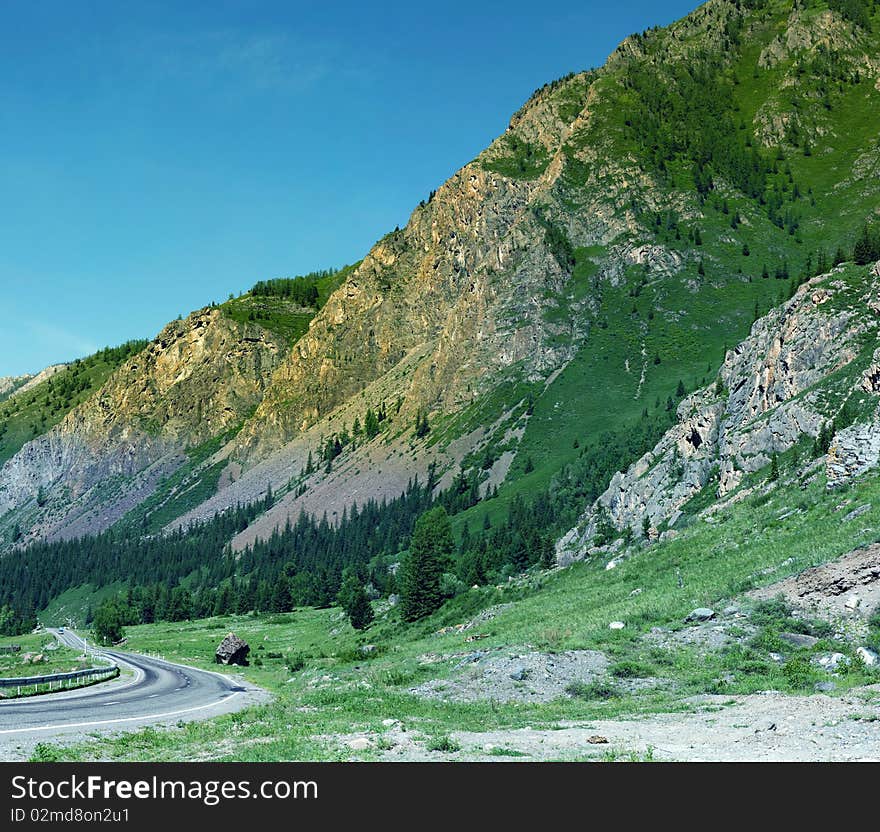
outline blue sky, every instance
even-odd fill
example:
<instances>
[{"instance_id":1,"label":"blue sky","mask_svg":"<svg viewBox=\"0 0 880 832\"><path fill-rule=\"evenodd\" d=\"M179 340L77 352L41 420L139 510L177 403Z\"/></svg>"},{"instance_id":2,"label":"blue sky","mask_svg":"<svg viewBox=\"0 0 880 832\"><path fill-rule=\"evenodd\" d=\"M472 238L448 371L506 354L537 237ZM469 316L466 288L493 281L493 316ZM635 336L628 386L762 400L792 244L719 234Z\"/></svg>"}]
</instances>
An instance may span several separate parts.
<instances>
[{"instance_id":1,"label":"blue sky","mask_svg":"<svg viewBox=\"0 0 880 832\"><path fill-rule=\"evenodd\" d=\"M0 62L0 376L33 371L135 337L153 337L167 321L265 279L358 260L383 233L405 223L413 206L503 131L511 115L537 87L568 72L599 65L626 34L676 19L698 5L697 0L574 2L333 3L118 0L111 2L29 2L4 3Z\"/></svg>"}]
</instances>

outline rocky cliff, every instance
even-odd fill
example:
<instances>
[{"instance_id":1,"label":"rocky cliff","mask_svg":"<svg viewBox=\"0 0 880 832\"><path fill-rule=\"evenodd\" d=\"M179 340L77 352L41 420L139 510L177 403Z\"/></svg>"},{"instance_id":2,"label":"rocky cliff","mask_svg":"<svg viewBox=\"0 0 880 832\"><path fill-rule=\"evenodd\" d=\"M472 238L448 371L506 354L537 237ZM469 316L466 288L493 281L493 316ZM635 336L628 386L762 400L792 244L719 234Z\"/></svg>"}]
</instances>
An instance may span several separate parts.
<instances>
[{"instance_id":1,"label":"rocky cliff","mask_svg":"<svg viewBox=\"0 0 880 832\"><path fill-rule=\"evenodd\" d=\"M773 460L793 448L803 448L803 457L794 457L797 470L815 472L814 458L826 453L824 471L831 489L877 466L880 449L880 427L877 346L880 317L880 269L848 265L809 281L785 304L756 321L748 338L729 351L714 383L684 399L677 409L678 422L653 449L627 470L616 474L605 492L557 547L562 558L581 555L593 545L602 525L610 522L614 529L657 536L658 530L675 526L694 498L708 490L713 512L724 498L740 499L778 476Z\"/></svg>"},{"instance_id":2,"label":"rocky cliff","mask_svg":"<svg viewBox=\"0 0 880 832\"><path fill-rule=\"evenodd\" d=\"M27 515L32 535L65 537L104 529L152 491L160 479L185 461L185 451L237 425L253 412L284 348L279 339L260 327L239 324L224 317L218 309L208 308L168 325L147 348L123 364L95 395L69 413L58 426L27 444L0 469L0 517L9 512Z\"/></svg>"},{"instance_id":3,"label":"rocky cliff","mask_svg":"<svg viewBox=\"0 0 880 832\"><path fill-rule=\"evenodd\" d=\"M340 513L353 502L395 493L435 462L447 484L460 466L479 473L482 491L533 473L531 488L543 485L587 443L610 427L623 431L685 378L691 390L716 372L721 343L743 340L756 303L766 310L788 284L761 279L761 265L782 271L847 238L876 206L876 133L865 127L879 107L876 36L839 12L814 4L711 0L679 23L626 38L601 69L569 75L534 92L496 140L415 208L406 226L387 234L350 270L301 334L287 339L231 310L208 309L169 325L144 354L130 360L96 393L0 468L0 535L17 525L35 535L71 535L103 529L141 502L209 440L223 441L204 464L220 471L216 483L170 522L174 528L273 492L277 504L252 526L265 536L301 511ZM721 493L730 493L796 436L814 434L827 413L807 395L820 379L860 357L858 315L836 312L813 334L804 290L774 318L763 318L751 336L768 361L761 382L738 384L750 374L752 354L729 353L718 383L681 403L679 434L644 463L640 475L617 477L606 501L616 524L666 522L717 473ZM388 415L379 434L346 445L340 458L305 475L304 468L330 437L350 434L370 410ZM864 439L841 432L835 464L847 471L864 464ZM426 415L431 435L414 437L413 425ZM813 285L837 298L832 276Z\"/></svg>"}]
</instances>

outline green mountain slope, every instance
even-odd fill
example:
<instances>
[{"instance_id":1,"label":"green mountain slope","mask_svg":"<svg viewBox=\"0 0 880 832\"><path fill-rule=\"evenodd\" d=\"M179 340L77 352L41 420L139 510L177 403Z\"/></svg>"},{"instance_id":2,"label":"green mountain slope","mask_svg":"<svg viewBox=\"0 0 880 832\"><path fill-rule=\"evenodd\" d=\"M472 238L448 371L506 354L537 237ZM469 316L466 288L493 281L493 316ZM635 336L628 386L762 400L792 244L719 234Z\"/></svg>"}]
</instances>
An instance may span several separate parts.
<instances>
[{"instance_id":1,"label":"green mountain slope","mask_svg":"<svg viewBox=\"0 0 880 832\"><path fill-rule=\"evenodd\" d=\"M601 69L567 76L537 91L512 118L506 133L417 207L406 226L387 235L357 265L313 280L315 293L265 285L220 306L224 349L252 343L254 330L272 336L257 352L261 382L233 402L212 388L215 362L201 350L178 353L157 389L142 366L128 367L108 388L150 390L148 408L129 396L126 411L142 432L132 440L133 458L155 465L151 442L158 436L175 462L136 493L125 513L141 529L189 528L235 506L264 506L231 540L235 550L261 546L305 514L342 519L356 505L396 498L416 475L445 495L458 539L490 526L480 544L498 554L484 578L520 567L518 549L532 562L549 538L564 534L613 478L659 442L692 392L712 384L729 348L745 340L754 321L793 295L798 283L852 256L854 241L877 207L878 11L876 3L711 0L682 21L626 39ZM34 508L36 469L47 456L19 454L4 469L23 483L3 504L7 530L24 517L36 536L70 532L58 518L48 527ZM407 528L356 553L362 565L375 555L393 559L408 544ZM91 489L98 515L109 466L100 464L74 485ZM60 470L46 485L59 512L73 487L69 470ZM204 361L210 369L187 394L173 381ZM338 578L343 559L333 552L328 586ZM384 415L377 431L363 430L368 413ZM83 404L90 414L107 398L99 394ZM89 515L77 532L99 531ZM132 426L123 419L112 427L122 435Z\"/></svg>"}]
</instances>

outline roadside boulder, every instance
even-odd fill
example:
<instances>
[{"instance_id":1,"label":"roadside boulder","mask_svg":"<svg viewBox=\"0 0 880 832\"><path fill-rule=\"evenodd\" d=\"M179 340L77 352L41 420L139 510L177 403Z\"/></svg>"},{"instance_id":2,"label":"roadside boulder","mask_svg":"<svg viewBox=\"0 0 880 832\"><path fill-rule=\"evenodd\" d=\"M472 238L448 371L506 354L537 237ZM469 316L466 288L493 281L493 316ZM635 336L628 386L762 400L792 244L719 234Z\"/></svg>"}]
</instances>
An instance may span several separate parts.
<instances>
[{"instance_id":1,"label":"roadside boulder","mask_svg":"<svg viewBox=\"0 0 880 832\"><path fill-rule=\"evenodd\" d=\"M215 652L215 663L228 665L233 664L243 666L247 666L249 663L247 658L250 651L249 645L241 638L230 632L224 638L218 647Z\"/></svg>"},{"instance_id":2,"label":"roadside boulder","mask_svg":"<svg viewBox=\"0 0 880 832\"><path fill-rule=\"evenodd\" d=\"M715 618L715 611L709 608L695 608L685 619L686 622L704 622Z\"/></svg>"}]
</instances>

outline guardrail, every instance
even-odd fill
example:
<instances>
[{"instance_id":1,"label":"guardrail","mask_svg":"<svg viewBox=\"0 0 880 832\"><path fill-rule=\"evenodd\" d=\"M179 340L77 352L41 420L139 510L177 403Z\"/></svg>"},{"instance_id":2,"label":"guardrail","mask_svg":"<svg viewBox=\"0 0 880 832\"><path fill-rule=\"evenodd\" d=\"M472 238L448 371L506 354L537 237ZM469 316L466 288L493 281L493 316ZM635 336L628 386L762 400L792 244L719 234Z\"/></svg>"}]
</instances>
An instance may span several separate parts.
<instances>
[{"instance_id":1,"label":"guardrail","mask_svg":"<svg viewBox=\"0 0 880 832\"><path fill-rule=\"evenodd\" d=\"M119 666L114 663L103 667L90 668L63 673L47 674L41 676L6 678L0 678L0 688L17 688L17 695L21 696L21 689L33 686L36 694L40 687L46 685L48 690L75 687L71 682L77 682L82 679L103 676L114 678L120 674Z\"/></svg>"}]
</instances>

